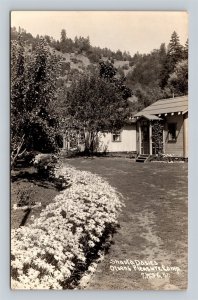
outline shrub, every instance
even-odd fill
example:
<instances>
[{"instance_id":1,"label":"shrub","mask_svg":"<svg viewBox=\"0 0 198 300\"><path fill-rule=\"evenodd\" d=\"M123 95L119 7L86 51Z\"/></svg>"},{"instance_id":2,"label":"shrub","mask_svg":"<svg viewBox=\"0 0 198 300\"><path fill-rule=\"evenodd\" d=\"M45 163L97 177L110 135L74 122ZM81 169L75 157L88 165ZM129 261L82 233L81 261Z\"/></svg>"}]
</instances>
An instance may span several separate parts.
<instances>
[{"instance_id":1,"label":"shrub","mask_svg":"<svg viewBox=\"0 0 198 300\"><path fill-rule=\"evenodd\" d=\"M41 154L37 154L34 159L33 162L34 167L37 169L38 173L41 177L46 178L53 177L53 170L57 162L58 158L53 154L47 154L39 153Z\"/></svg>"}]
</instances>

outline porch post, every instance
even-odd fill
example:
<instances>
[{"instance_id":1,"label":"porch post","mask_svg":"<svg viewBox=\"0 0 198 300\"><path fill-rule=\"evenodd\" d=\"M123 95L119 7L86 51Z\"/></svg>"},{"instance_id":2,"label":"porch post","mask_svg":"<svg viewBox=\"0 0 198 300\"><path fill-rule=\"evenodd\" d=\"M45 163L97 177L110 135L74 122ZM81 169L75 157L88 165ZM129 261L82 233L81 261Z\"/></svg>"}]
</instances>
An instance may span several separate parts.
<instances>
[{"instance_id":1,"label":"porch post","mask_svg":"<svg viewBox=\"0 0 198 300\"><path fill-rule=\"evenodd\" d=\"M139 154L141 154L141 125L139 121Z\"/></svg>"},{"instance_id":2,"label":"porch post","mask_svg":"<svg viewBox=\"0 0 198 300\"><path fill-rule=\"evenodd\" d=\"M148 154L152 155L152 126L150 121L149 126L149 148L150 152L149 150L150 153Z\"/></svg>"},{"instance_id":3,"label":"porch post","mask_svg":"<svg viewBox=\"0 0 198 300\"><path fill-rule=\"evenodd\" d=\"M162 150L164 155L165 153L165 129L163 125L163 142L162 140L163 144L163 149Z\"/></svg>"}]
</instances>

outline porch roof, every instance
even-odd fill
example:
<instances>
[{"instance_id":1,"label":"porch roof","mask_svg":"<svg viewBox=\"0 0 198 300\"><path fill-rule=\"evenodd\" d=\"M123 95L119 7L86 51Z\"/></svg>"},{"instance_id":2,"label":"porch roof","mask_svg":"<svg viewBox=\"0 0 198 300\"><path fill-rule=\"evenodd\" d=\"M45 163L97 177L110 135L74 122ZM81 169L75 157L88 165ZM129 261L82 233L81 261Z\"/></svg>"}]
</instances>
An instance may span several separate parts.
<instances>
[{"instance_id":1,"label":"porch roof","mask_svg":"<svg viewBox=\"0 0 198 300\"><path fill-rule=\"evenodd\" d=\"M141 117L145 118L149 120L161 120L161 118L157 117L159 116L144 113L143 113L138 117L142 118Z\"/></svg>"},{"instance_id":2,"label":"porch roof","mask_svg":"<svg viewBox=\"0 0 198 300\"><path fill-rule=\"evenodd\" d=\"M145 108L141 111L137 113L134 117L140 117L144 115L159 115L163 114L174 113L179 112L183 114L187 112L188 110L188 96L180 96L182 97L178 97L167 99L158 100L149 106Z\"/></svg>"}]
</instances>

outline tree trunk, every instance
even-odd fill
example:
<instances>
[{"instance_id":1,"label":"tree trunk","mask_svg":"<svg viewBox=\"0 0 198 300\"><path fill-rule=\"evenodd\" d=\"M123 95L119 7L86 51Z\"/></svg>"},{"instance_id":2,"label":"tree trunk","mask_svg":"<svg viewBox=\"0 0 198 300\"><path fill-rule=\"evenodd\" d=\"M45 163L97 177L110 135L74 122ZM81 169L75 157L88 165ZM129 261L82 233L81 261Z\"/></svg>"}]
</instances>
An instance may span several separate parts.
<instances>
[{"instance_id":1,"label":"tree trunk","mask_svg":"<svg viewBox=\"0 0 198 300\"><path fill-rule=\"evenodd\" d=\"M26 149L25 149L20 153L21 150L24 143L24 139L25 135L23 135L23 136L20 143L17 148L17 149L12 151L11 156L11 169L13 168L16 161L18 157L24 153ZM14 155L15 150L16 152Z\"/></svg>"},{"instance_id":2,"label":"tree trunk","mask_svg":"<svg viewBox=\"0 0 198 300\"><path fill-rule=\"evenodd\" d=\"M85 132L85 149L84 153L87 155L91 155L89 154L93 155L95 148L94 150L95 146L95 137L98 135L94 132L93 131L89 132Z\"/></svg>"}]
</instances>

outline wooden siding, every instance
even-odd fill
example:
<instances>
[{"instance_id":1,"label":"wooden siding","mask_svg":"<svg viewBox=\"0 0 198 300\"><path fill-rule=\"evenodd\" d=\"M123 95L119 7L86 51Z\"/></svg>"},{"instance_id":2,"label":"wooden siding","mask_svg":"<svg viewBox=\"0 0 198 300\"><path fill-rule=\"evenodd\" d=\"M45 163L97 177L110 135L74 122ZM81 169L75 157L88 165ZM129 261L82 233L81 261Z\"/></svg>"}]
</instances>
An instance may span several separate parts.
<instances>
[{"instance_id":1,"label":"wooden siding","mask_svg":"<svg viewBox=\"0 0 198 300\"><path fill-rule=\"evenodd\" d=\"M184 138L183 125L183 115L175 115L171 116L167 116L166 119L165 128L164 126L165 134L165 148L164 150L165 154L169 154L177 156L183 156L184 154L184 141L183 136ZM168 124L170 123L176 123L176 141L169 141L168 134Z\"/></svg>"},{"instance_id":2,"label":"wooden siding","mask_svg":"<svg viewBox=\"0 0 198 300\"><path fill-rule=\"evenodd\" d=\"M134 124L135 125L126 126L120 131L121 133L121 141L115 142L112 141L112 134L110 133L100 133L99 142L99 152L104 152L102 151L111 152L127 152L136 151L136 125Z\"/></svg>"}]
</instances>

